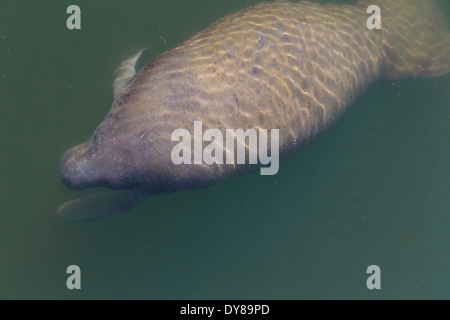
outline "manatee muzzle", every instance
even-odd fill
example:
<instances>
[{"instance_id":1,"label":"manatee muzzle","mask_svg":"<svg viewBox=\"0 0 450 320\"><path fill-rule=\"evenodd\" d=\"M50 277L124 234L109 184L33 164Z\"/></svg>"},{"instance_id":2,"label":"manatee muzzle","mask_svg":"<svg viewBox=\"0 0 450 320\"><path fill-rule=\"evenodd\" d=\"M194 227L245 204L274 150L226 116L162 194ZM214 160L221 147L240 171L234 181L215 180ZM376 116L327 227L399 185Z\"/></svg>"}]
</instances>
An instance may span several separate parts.
<instances>
[{"instance_id":1,"label":"manatee muzzle","mask_svg":"<svg viewBox=\"0 0 450 320\"><path fill-rule=\"evenodd\" d=\"M63 183L71 189L78 190L101 185L100 174L95 159L91 154L90 141L82 144L67 151L60 160L60 170Z\"/></svg>"}]
</instances>

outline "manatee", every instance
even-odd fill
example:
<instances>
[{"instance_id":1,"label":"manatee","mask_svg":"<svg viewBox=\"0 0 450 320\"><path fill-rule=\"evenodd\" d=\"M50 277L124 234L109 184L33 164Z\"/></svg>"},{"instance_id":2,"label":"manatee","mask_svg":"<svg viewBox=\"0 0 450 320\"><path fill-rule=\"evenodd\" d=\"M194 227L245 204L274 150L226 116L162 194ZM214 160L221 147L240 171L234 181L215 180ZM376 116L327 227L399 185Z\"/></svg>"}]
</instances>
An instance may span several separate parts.
<instances>
[{"instance_id":1,"label":"manatee","mask_svg":"<svg viewBox=\"0 0 450 320\"><path fill-rule=\"evenodd\" d=\"M182 128L193 133L195 121L201 121L203 130L214 129L218 130L260 128L279 130L279 156L283 159L301 148L326 131L369 86L377 81L402 79L407 77L438 76L450 71L450 35L443 18L433 1L413 0L363 0L351 5L320 4L309 2L296 3L283 0L258 4L222 18L176 47L153 59L140 70L139 66L145 60L146 49L120 65L114 76L114 100L110 111L88 141L66 152L61 159L60 167L63 184L74 190L96 187L105 187L116 191L66 203L57 210L67 220L76 221L94 219L129 210L150 195L207 187L265 165L259 160L254 164L175 164L171 157L172 150L180 142L171 140L173 131ZM367 27L368 8L376 4L381 10L381 29L371 29ZM246 144L246 157L255 151ZM223 154L231 151L224 146Z\"/></svg>"}]
</instances>

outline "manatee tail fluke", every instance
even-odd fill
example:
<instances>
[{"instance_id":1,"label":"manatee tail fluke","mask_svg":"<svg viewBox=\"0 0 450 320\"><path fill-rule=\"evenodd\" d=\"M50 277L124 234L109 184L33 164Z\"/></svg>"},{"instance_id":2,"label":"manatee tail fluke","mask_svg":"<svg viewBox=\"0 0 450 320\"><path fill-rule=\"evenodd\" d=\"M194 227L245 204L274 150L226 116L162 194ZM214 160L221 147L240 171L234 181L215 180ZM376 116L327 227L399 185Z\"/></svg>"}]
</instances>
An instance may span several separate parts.
<instances>
[{"instance_id":1,"label":"manatee tail fluke","mask_svg":"<svg viewBox=\"0 0 450 320\"><path fill-rule=\"evenodd\" d=\"M396 80L408 77L427 76L437 76L450 72L450 34L443 17L433 0L367 0L363 3L377 4L381 10L382 27L381 34L386 63L386 79L391 80Z\"/></svg>"},{"instance_id":2,"label":"manatee tail fluke","mask_svg":"<svg viewBox=\"0 0 450 320\"><path fill-rule=\"evenodd\" d=\"M71 222L77 222L90 221L104 218L113 215L128 211L135 207L149 196L146 192L130 191L110 191L102 192L64 203L57 209L57 213L65 220Z\"/></svg>"}]
</instances>

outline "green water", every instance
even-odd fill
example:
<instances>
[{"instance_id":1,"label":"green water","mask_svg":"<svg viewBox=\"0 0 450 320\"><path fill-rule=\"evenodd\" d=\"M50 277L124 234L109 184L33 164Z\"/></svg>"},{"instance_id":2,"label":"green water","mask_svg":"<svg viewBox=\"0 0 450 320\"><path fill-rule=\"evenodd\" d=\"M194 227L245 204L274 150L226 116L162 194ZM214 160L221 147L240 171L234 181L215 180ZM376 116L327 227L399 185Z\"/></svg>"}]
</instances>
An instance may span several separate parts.
<instances>
[{"instance_id":1,"label":"green water","mask_svg":"<svg viewBox=\"0 0 450 320\"><path fill-rule=\"evenodd\" d=\"M0 298L102 298L197 299L408 298L450 298L450 147L450 75L432 79L421 79L375 84L335 127L313 144L280 164L280 172L274 177L261 177L257 172L234 179L212 188L153 197L131 212L92 223L72 224L62 221L56 214L56 208L62 203L92 191L78 193L68 190L59 180L59 158L65 150L87 139L109 110L112 100L112 73L119 63L143 47L149 47L154 57L176 45L222 16L259 1L228 0L66 1L24 1L3 0L0 9ZM66 8L71 4L80 5L82 13L82 31L69 31L66 27ZM82 290L72 292L66 288L66 268L73 264L80 266ZM381 267L382 290L368 291L366 268L374 264ZM450 3L442 0L440 6L450 23Z\"/></svg>"}]
</instances>

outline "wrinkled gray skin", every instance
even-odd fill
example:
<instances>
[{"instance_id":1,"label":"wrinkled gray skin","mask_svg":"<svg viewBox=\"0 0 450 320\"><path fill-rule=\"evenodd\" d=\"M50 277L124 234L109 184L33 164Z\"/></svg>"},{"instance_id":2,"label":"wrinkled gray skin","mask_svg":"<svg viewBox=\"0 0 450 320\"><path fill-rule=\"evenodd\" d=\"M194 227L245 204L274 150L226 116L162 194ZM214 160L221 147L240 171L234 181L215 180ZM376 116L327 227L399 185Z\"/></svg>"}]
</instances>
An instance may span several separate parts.
<instances>
[{"instance_id":1,"label":"wrinkled gray skin","mask_svg":"<svg viewBox=\"0 0 450 320\"><path fill-rule=\"evenodd\" d=\"M136 74L143 52L124 62L115 73L114 88L114 102L110 112L87 142L66 152L61 160L61 173L64 184L75 190L96 187L136 190L140 196L132 196L128 193L115 200L115 207L129 209L148 195L209 186L247 171L256 169L262 165L175 165L171 158L172 149L178 142L171 142L172 131L181 128L193 131L194 121L203 121L203 131L213 128L223 132L227 129L280 129L280 158L285 157L297 150L325 131L373 82L384 79L399 79L411 76L437 76L450 70L450 37L442 18L431 1L409 0L370 0L358 2L354 5L322 5L306 2L295 3L284 1L265 3L237 12L218 21L182 44L156 58ZM107 206L94 206L92 199L64 204L58 212L67 219L76 221L96 218L120 211ZM366 27L367 7L373 4L379 5L383 13L383 30L370 30Z\"/></svg>"}]
</instances>

